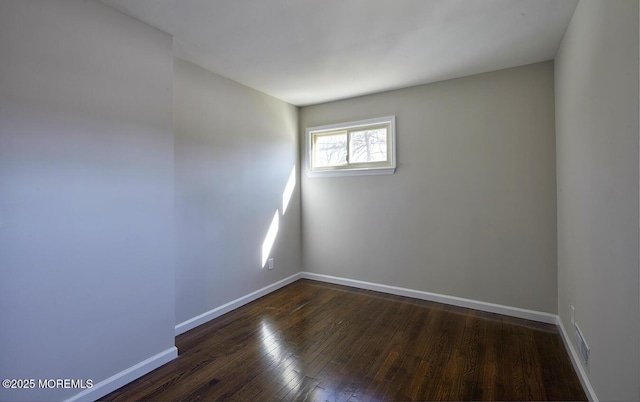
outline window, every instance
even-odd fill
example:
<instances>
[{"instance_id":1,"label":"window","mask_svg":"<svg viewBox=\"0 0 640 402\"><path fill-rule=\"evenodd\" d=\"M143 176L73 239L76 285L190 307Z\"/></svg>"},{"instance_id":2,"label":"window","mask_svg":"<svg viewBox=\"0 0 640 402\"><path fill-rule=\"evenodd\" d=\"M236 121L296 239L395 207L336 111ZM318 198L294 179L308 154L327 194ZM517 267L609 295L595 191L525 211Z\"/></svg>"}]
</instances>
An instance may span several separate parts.
<instances>
[{"instance_id":1,"label":"window","mask_svg":"<svg viewBox=\"0 0 640 402\"><path fill-rule=\"evenodd\" d=\"M395 116L310 128L306 129L307 152L307 174L312 177L319 176L361 175L382 174L391 174L395 172Z\"/></svg>"}]
</instances>

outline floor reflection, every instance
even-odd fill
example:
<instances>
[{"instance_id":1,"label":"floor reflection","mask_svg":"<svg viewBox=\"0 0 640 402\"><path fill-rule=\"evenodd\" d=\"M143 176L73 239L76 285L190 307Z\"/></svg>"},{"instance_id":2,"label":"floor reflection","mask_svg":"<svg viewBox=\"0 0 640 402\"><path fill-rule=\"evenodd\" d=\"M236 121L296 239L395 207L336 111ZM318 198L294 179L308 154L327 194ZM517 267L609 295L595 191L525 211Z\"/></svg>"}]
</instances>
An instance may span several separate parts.
<instances>
[{"instance_id":1,"label":"floor reflection","mask_svg":"<svg viewBox=\"0 0 640 402\"><path fill-rule=\"evenodd\" d=\"M261 327L263 347L266 354L278 368L281 371L282 383L285 384L289 391L297 392L302 378L294 355L278 337L276 330L273 329L273 325L266 320L261 320Z\"/></svg>"}]
</instances>

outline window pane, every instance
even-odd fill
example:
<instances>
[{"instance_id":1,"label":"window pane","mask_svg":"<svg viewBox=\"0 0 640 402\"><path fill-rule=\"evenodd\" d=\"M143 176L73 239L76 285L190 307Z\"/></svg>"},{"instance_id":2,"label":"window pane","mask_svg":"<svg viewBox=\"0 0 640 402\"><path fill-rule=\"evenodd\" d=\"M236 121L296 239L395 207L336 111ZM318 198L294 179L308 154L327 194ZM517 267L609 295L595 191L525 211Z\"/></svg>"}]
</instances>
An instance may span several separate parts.
<instances>
[{"instance_id":1,"label":"window pane","mask_svg":"<svg viewBox=\"0 0 640 402\"><path fill-rule=\"evenodd\" d=\"M314 167L326 167L344 165L347 161L347 133L340 133L338 134L334 134L316 135L314 143Z\"/></svg>"},{"instance_id":2,"label":"window pane","mask_svg":"<svg viewBox=\"0 0 640 402\"><path fill-rule=\"evenodd\" d=\"M350 133L350 139L349 162L352 163L382 162L387 161L387 128L382 127L370 130L354 131Z\"/></svg>"}]
</instances>

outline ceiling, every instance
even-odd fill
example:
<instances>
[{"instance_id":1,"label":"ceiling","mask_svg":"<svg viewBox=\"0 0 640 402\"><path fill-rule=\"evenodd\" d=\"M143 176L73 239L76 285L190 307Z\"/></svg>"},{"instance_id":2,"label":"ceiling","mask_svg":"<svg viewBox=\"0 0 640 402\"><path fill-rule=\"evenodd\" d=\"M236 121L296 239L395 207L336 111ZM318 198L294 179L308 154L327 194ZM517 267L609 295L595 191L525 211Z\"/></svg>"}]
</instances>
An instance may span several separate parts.
<instances>
[{"instance_id":1,"label":"ceiling","mask_svg":"<svg viewBox=\"0 0 640 402\"><path fill-rule=\"evenodd\" d=\"M174 36L174 55L228 78L298 106L302 106L449 79L553 59L576 6L579 0L134 0L100 0L105 4Z\"/></svg>"}]
</instances>

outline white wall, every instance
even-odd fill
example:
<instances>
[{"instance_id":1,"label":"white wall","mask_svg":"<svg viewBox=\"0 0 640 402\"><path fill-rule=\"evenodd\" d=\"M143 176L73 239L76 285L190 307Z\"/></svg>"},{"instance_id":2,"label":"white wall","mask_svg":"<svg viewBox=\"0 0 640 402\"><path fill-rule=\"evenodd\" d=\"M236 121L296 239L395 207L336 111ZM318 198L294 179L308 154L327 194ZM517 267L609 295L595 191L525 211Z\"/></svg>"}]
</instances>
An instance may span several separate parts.
<instances>
[{"instance_id":1,"label":"white wall","mask_svg":"<svg viewBox=\"0 0 640 402\"><path fill-rule=\"evenodd\" d=\"M556 59L556 106L558 221L558 259L559 313L572 338L570 306L575 306L577 322L591 348L590 381L600 400L639 400L639 302L638 213L639 209L638 138L638 0L615 1L581 0L566 33Z\"/></svg>"},{"instance_id":2,"label":"white wall","mask_svg":"<svg viewBox=\"0 0 640 402\"><path fill-rule=\"evenodd\" d=\"M0 268L0 379L90 379L97 383L159 353L174 351L173 144L171 118L172 37L92 1L4 1L0 1ZM61 400L77 394L80 389L37 389L15 390L0 388L0 400Z\"/></svg>"},{"instance_id":3,"label":"white wall","mask_svg":"<svg viewBox=\"0 0 640 402\"><path fill-rule=\"evenodd\" d=\"M0 307L0 378L103 380L157 354L173 351L174 325L303 270L432 292L559 314L569 324L569 306L575 305L578 321L592 349L590 380L601 400L638 400L639 365L638 104L638 2L581 0L557 57L554 106L554 64L549 62L433 84L303 108L299 116L296 108L171 56L171 37L93 1L22 1L0 0ZM302 208L298 184L286 214L282 216L281 197L292 166L298 167L299 128L396 114L398 118L398 172L390 176L303 179ZM46 400L70 398L80 390L0 390L1 400ZM260 247L276 209L280 215L280 231L272 254L277 267L271 272L261 267ZM557 166L557 233L556 228L556 162Z\"/></svg>"},{"instance_id":4,"label":"white wall","mask_svg":"<svg viewBox=\"0 0 640 402\"><path fill-rule=\"evenodd\" d=\"M296 107L224 78L180 59L174 59L174 112L177 251L176 286L176 325L300 271L300 193L297 185L285 215L282 217L282 196L292 168L298 169L298 111ZM262 269L261 247L276 210L280 214L280 227L272 254L275 264L274 270Z\"/></svg>"},{"instance_id":5,"label":"white wall","mask_svg":"<svg viewBox=\"0 0 640 402\"><path fill-rule=\"evenodd\" d=\"M301 133L303 128L390 115L397 115L398 170L394 175L361 177L309 178L303 174L302 188L303 236L303 266L306 271L478 300L555 314L557 304L554 107L553 90L553 62L547 62L444 82L301 108Z\"/></svg>"}]
</instances>

